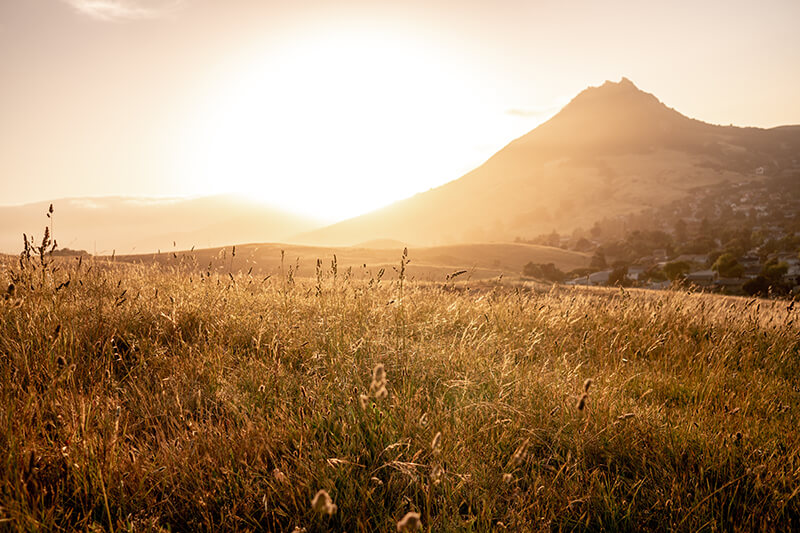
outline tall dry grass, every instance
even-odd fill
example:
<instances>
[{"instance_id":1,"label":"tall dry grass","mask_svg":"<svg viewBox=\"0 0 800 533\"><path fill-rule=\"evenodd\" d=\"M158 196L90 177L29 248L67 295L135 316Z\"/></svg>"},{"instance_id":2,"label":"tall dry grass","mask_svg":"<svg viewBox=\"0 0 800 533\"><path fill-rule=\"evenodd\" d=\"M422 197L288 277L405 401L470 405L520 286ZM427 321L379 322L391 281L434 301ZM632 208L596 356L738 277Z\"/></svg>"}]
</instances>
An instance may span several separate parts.
<instances>
[{"instance_id":1,"label":"tall dry grass","mask_svg":"<svg viewBox=\"0 0 800 533\"><path fill-rule=\"evenodd\" d=\"M798 427L800 352L796 310L784 303L676 293L599 290L528 291L518 288L425 285L387 276L358 281L319 264L315 280L299 279L291 266L267 278L238 274L221 275L178 256L174 268L120 265L98 260L50 261L33 253L5 265L0 277L5 295L0 301L0 527L13 530L175 530L357 531L548 530L797 530L800 526L800 434Z\"/></svg>"}]
</instances>

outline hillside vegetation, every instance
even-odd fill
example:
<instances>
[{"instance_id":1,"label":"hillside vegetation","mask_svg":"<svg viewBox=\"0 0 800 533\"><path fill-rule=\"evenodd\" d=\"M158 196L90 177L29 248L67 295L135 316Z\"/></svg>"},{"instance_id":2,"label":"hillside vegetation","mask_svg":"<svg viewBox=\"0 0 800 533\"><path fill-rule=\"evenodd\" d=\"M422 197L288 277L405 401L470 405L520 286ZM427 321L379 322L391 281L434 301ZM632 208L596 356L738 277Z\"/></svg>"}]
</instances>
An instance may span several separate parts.
<instances>
[{"instance_id":1,"label":"hillside vegetation","mask_svg":"<svg viewBox=\"0 0 800 533\"><path fill-rule=\"evenodd\" d=\"M144 530L389 531L409 512L418 512L425 531L637 530L788 530L800 528L800 441L798 430L800 351L796 309L783 303L678 293L589 289L527 291L495 285L409 283L402 261L383 278L357 279L325 264L312 279L298 279L285 270L270 278L175 268L74 260L49 263L46 256L7 263L0 274L5 294L0 300L0 517L2 528L25 530Z\"/></svg>"}]
</instances>

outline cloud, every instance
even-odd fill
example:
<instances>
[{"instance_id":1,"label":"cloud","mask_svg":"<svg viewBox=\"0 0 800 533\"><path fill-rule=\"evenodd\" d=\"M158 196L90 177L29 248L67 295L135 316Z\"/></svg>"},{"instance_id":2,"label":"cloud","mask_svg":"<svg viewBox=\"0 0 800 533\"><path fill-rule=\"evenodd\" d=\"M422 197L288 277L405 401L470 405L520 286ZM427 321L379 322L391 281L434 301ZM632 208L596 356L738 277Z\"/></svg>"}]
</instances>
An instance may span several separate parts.
<instances>
[{"instance_id":1,"label":"cloud","mask_svg":"<svg viewBox=\"0 0 800 533\"><path fill-rule=\"evenodd\" d=\"M172 13L182 4L184 0L61 0L79 12L97 20L106 21L140 20L158 18Z\"/></svg>"}]
</instances>

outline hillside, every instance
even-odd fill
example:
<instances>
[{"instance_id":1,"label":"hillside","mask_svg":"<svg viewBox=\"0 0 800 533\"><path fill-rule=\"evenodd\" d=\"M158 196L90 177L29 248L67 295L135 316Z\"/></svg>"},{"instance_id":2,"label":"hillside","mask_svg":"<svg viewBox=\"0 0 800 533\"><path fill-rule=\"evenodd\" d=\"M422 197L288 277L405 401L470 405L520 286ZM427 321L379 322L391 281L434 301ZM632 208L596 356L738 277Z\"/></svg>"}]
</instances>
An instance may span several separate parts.
<instances>
[{"instance_id":1,"label":"hillside","mask_svg":"<svg viewBox=\"0 0 800 533\"><path fill-rule=\"evenodd\" d=\"M505 147L477 169L452 182L374 212L298 236L298 242L325 244L351 244L372 239L393 239L421 244L506 240L537 235L555 229L562 233L588 226L601 218L634 213L646 207L660 206L687 196L699 187L726 182L739 182L763 178L756 173L768 176L799 164L796 157L800 150L800 126L765 129L715 126L685 117L624 78L618 83L609 82L583 91L549 121Z\"/></svg>"},{"instance_id":2,"label":"hillside","mask_svg":"<svg viewBox=\"0 0 800 533\"><path fill-rule=\"evenodd\" d=\"M282 251L286 270L291 267L299 277L314 277L318 258L328 270L335 254L338 268L342 273L350 267L355 277L368 277L383 269L390 272L399 262L403 252L403 246L377 248L355 247L319 247L278 244L249 244L236 247L234 256L232 247L204 249L187 252L116 256L117 261L135 263L171 265L197 264L203 269L210 264L212 270L224 273L249 271L260 276L280 274ZM561 270L568 271L587 266L590 258L585 254L544 246L510 243L479 243L431 247L409 248L409 264L407 270L409 277L423 280L442 281L455 271L466 270L463 278L484 279L500 276L519 276L526 262L552 263Z\"/></svg>"},{"instance_id":3,"label":"hillside","mask_svg":"<svg viewBox=\"0 0 800 533\"><path fill-rule=\"evenodd\" d=\"M228 245L244 242L282 240L295 233L318 226L317 222L235 196L212 196L189 199L163 199L119 197L77 198L54 200L53 232L61 248L82 249L92 253L126 253ZM17 253L21 249L23 233L40 239L44 228L45 216L51 201L17 206L0 206L0 252Z\"/></svg>"}]
</instances>

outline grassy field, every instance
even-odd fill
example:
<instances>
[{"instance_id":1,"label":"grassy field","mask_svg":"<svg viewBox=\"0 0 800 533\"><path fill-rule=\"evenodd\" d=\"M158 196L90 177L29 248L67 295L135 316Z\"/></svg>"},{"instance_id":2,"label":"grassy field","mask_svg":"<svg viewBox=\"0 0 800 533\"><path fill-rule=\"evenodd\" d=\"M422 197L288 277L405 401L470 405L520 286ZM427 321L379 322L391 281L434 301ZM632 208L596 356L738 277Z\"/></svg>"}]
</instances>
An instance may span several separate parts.
<instances>
[{"instance_id":1,"label":"grassy field","mask_svg":"<svg viewBox=\"0 0 800 533\"><path fill-rule=\"evenodd\" d=\"M164 266L192 266L221 273L242 271L249 272L255 276L278 275L283 261L285 269L290 267L301 277L315 277L315 263L320 258L329 263L335 257L342 274L351 268L351 277L366 279L376 275L381 268L391 271L404 249L403 244L356 247L321 247L267 243L238 245L234 248L213 248L194 250L190 253L178 252L117 256L116 261L143 264L157 263ZM588 266L590 261L588 254L546 246L517 243L473 243L430 247L415 247L411 250L406 272L409 280L424 281L443 281L456 270L466 270L464 278L483 280L495 278L501 275L519 278L526 263L551 263L564 272Z\"/></svg>"},{"instance_id":2,"label":"grassy field","mask_svg":"<svg viewBox=\"0 0 800 533\"><path fill-rule=\"evenodd\" d=\"M687 531L800 529L800 340L796 309L781 301L759 301L674 292L561 289L535 291L484 283L429 284L405 280L401 263L380 278L350 279L338 266L320 265L316 276L300 280L286 267L269 279L186 268L74 261L45 264L35 258L6 264L0 276L5 297L0 297L0 530L145 530L394 531L407 512L418 512L424 531L676 530Z\"/></svg>"}]
</instances>

